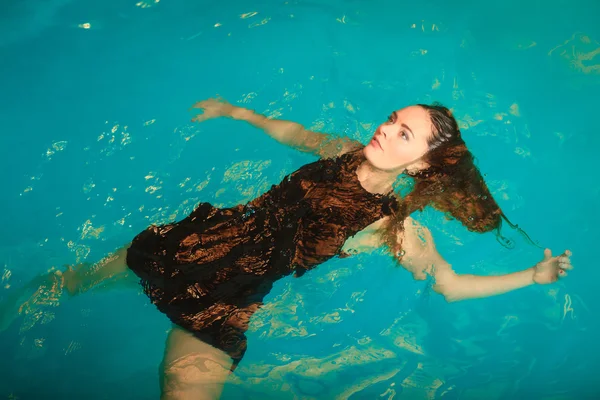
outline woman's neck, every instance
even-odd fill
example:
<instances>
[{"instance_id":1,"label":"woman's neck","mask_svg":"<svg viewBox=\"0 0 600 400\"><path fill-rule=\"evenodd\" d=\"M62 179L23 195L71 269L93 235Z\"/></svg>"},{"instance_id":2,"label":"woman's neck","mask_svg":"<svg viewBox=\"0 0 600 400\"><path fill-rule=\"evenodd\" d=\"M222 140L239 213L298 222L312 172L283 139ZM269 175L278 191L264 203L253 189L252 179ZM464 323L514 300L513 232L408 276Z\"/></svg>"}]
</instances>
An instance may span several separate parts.
<instances>
[{"instance_id":1,"label":"woman's neck","mask_svg":"<svg viewBox=\"0 0 600 400\"><path fill-rule=\"evenodd\" d=\"M360 183L365 190L372 193L377 193L384 194L391 191L394 183L399 175L399 171L387 171L379 169L375 167L365 159L358 167L356 171L357 176Z\"/></svg>"}]
</instances>

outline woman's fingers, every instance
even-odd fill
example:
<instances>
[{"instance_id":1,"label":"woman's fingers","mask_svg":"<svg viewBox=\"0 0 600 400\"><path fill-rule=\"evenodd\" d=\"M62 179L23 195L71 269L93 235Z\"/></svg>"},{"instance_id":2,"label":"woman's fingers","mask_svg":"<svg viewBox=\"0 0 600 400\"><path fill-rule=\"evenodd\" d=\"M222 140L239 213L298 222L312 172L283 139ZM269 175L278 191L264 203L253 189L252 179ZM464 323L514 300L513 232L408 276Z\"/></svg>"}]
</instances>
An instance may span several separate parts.
<instances>
[{"instance_id":1,"label":"woman's fingers","mask_svg":"<svg viewBox=\"0 0 600 400\"><path fill-rule=\"evenodd\" d=\"M190 109L195 108L199 108L203 109L208 107L214 104L216 104L220 102L219 99L216 99L210 98L208 99L199 101L193 104L190 108Z\"/></svg>"},{"instance_id":2,"label":"woman's fingers","mask_svg":"<svg viewBox=\"0 0 600 400\"><path fill-rule=\"evenodd\" d=\"M565 252L559 256L557 258L559 268L563 269L564 270L569 270L573 269L570 258L572 254L573 253L569 250L565 250Z\"/></svg>"},{"instance_id":3,"label":"woman's fingers","mask_svg":"<svg viewBox=\"0 0 600 400\"><path fill-rule=\"evenodd\" d=\"M573 267L569 259L564 257L559 257L558 260L558 264L559 268L567 270L572 270L573 268Z\"/></svg>"},{"instance_id":4,"label":"woman's fingers","mask_svg":"<svg viewBox=\"0 0 600 400\"><path fill-rule=\"evenodd\" d=\"M191 122L201 122L209 118L208 117L206 114L199 114L191 120L193 121Z\"/></svg>"},{"instance_id":5,"label":"woman's fingers","mask_svg":"<svg viewBox=\"0 0 600 400\"><path fill-rule=\"evenodd\" d=\"M204 107L206 104L206 100L202 100L204 101L199 101L193 104L190 108L190 109L195 108L204 108Z\"/></svg>"},{"instance_id":6,"label":"woman's fingers","mask_svg":"<svg viewBox=\"0 0 600 400\"><path fill-rule=\"evenodd\" d=\"M567 272L562 269L560 269L558 273L558 276L561 278L566 277L568 275Z\"/></svg>"}]
</instances>

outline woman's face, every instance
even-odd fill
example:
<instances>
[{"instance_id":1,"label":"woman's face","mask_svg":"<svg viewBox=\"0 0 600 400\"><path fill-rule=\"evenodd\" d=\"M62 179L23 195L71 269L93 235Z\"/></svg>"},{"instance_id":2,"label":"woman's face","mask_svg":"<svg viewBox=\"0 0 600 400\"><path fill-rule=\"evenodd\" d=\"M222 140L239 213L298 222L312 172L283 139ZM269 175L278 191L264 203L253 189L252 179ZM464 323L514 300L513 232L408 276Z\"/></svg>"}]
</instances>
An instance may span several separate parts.
<instances>
[{"instance_id":1,"label":"woman's face","mask_svg":"<svg viewBox=\"0 0 600 400\"><path fill-rule=\"evenodd\" d=\"M365 158L376 168L383 170L411 169L412 166L420 169L419 160L428 150L428 140L432 133L432 124L428 111L419 106L410 106L394 112L389 116L388 121L378 127L371 141L364 149Z\"/></svg>"}]
</instances>

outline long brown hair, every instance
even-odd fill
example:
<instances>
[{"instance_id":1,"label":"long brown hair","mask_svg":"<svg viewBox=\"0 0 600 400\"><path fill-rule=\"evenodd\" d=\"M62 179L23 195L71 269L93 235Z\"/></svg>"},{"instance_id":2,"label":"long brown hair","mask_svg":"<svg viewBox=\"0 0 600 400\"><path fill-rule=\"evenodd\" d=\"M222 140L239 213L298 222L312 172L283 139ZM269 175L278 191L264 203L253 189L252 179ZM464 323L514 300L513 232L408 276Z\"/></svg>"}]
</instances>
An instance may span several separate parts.
<instances>
[{"instance_id":1,"label":"long brown hair","mask_svg":"<svg viewBox=\"0 0 600 400\"><path fill-rule=\"evenodd\" d=\"M402 257L401 245L398 241L398 235L404 228L403 221L415 211L422 210L428 205L461 222L468 230L481 233L495 230L498 240L507 247L511 247L512 243L500 234L502 219L522 234L531 242L528 236L519 228L508 220L494 199L474 162L474 158L462 138L458 124L449 109L438 103L431 105L417 104L428 111L432 124L432 134L428 141L429 148L423 159L430 167L413 173L406 172L414 181L413 190L402 199L398 199L398 206L386 228L384 236L386 244L398 257Z\"/></svg>"}]
</instances>

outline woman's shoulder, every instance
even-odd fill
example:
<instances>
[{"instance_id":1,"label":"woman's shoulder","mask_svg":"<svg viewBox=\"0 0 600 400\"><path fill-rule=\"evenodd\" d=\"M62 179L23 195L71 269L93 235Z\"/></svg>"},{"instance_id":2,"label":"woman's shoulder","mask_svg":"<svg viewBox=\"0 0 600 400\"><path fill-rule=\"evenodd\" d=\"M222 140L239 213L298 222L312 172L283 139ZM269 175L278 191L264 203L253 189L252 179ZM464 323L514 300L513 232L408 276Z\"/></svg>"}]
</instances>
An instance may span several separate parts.
<instances>
[{"instance_id":1,"label":"woman's shoulder","mask_svg":"<svg viewBox=\"0 0 600 400\"><path fill-rule=\"evenodd\" d=\"M360 154L364 146L360 141L346 137L340 137L328 141L323 144L319 152L320 158L325 159L332 159L339 158L344 156L348 157L349 156Z\"/></svg>"}]
</instances>

